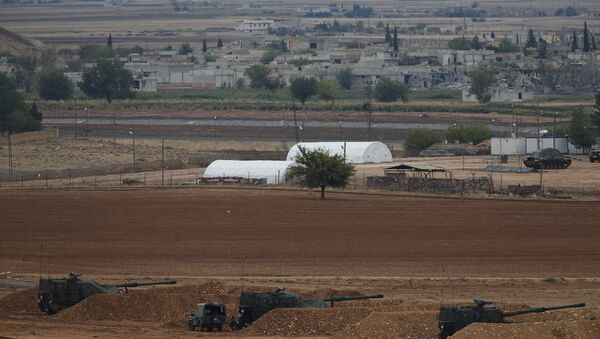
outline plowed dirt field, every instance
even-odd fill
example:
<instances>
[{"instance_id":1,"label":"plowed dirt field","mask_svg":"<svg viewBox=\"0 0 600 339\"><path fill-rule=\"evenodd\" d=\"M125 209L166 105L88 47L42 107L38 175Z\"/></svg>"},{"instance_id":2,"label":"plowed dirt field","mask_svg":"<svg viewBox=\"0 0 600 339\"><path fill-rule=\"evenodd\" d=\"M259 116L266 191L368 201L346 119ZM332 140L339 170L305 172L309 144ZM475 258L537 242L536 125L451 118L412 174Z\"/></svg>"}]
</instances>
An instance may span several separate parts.
<instances>
[{"instance_id":1,"label":"plowed dirt field","mask_svg":"<svg viewBox=\"0 0 600 339\"><path fill-rule=\"evenodd\" d=\"M323 202L316 192L294 190L191 188L165 189L145 188L141 189L0 190L0 271L12 278L35 281L40 273L61 276L72 270L103 282L165 277L178 278L179 285L126 296L91 298L68 312L51 317L37 315L34 291L0 291L0 334L11 336L86 337L104 334L116 337L173 337L193 335L183 329L187 310L197 302L213 299L226 302L231 315L240 289L268 289L272 286L283 286L311 295L371 293L385 293L386 299L343 304L348 310L276 312L243 332L192 334L206 336L263 336L417 338L435 335L435 311L441 302L465 302L478 296L518 306L586 302L593 308L568 317L546 316L525 321L542 322L531 330L545 338L563 323L575 337L593 338L600 334L596 315L600 300L600 203L584 201L510 200L439 198L331 192ZM512 332L512 327L478 326L464 336L480 337L507 330ZM527 334L515 326L515 337Z\"/></svg>"}]
</instances>

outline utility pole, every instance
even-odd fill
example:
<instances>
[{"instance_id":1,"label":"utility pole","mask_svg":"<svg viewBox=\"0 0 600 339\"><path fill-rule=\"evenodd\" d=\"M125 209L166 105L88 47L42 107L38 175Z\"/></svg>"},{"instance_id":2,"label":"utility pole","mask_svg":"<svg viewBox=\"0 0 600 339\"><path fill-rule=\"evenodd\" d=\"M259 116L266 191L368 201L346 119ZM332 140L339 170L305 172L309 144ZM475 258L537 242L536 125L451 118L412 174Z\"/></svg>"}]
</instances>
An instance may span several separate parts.
<instances>
[{"instance_id":1,"label":"utility pole","mask_svg":"<svg viewBox=\"0 0 600 339\"><path fill-rule=\"evenodd\" d=\"M363 102L363 107L367 112L368 137L368 141L372 140L372 85L374 81L372 80L365 80L364 82L363 80L364 88L365 99Z\"/></svg>"},{"instance_id":2,"label":"utility pole","mask_svg":"<svg viewBox=\"0 0 600 339\"><path fill-rule=\"evenodd\" d=\"M165 159L165 154L164 149L165 151L164 144L164 139L162 139L161 142L161 151L162 155L161 160L161 185L164 186L164 177Z\"/></svg>"},{"instance_id":3,"label":"utility pole","mask_svg":"<svg viewBox=\"0 0 600 339\"><path fill-rule=\"evenodd\" d=\"M217 118L218 117L214 116L213 121L213 137L215 138L217 137L216 122Z\"/></svg>"},{"instance_id":4,"label":"utility pole","mask_svg":"<svg viewBox=\"0 0 600 339\"><path fill-rule=\"evenodd\" d=\"M295 100L292 100L293 115L294 119L295 135L296 143L298 143L300 142L299 137L299 133L297 121L296 109L295 104Z\"/></svg>"},{"instance_id":5,"label":"utility pole","mask_svg":"<svg viewBox=\"0 0 600 339\"><path fill-rule=\"evenodd\" d=\"M540 141L540 114L539 107L539 103L538 101L536 114L537 118L537 149L540 150L541 150Z\"/></svg>"},{"instance_id":6,"label":"utility pole","mask_svg":"<svg viewBox=\"0 0 600 339\"><path fill-rule=\"evenodd\" d=\"M78 139L78 113L77 115L78 109L75 109L75 139Z\"/></svg>"},{"instance_id":7,"label":"utility pole","mask_svg":"<svg viewBox=\"0 0 600 339\"><path fill-rule=\"evenodd\" d=\"M11 132L9 129L8 136L8 159L9 157L8 169L9 175L12 175L13 173L12 151L12 149Z\"/></svg>"},{"instance_id":8,"label":"utility pole","mask_svg":"<svg viewBox=\"0 0 600 339\"><path fill-rule=\"evenodd\" d=\"M135 140L135 134L133 130L130 130L129 133L132 137L132 141L133 155L133 169L135 173L136 167L136 157Z\"/></svg>"}]
</instances>

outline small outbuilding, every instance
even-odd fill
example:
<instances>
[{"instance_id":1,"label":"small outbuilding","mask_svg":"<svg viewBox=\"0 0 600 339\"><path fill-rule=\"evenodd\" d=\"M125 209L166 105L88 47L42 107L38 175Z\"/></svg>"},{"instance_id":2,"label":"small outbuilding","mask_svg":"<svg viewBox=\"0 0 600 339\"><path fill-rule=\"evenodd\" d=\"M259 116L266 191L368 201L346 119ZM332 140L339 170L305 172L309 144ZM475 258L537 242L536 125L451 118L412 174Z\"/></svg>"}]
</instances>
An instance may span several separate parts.
<instances>
[{"instance_id":1,"label":"small outbuilding","mask_svg":"<svg viewBox=\"0 0 600 339\"><path fill-rule=\"evenodd\" d=\"M272 161L266 160L254 161L232 160L215 160L206 169L203 176L205 178L213 178L236 177L251 179L265 179L267 184L281 184L286 182L287 173L290 166L295 162L291 161Z\"/></svg>"},{"instance_id":2,"label":"small outbuilding","mask_svg":"<svg viewBox=\"0 0 600 339\"><path fill-rule=\"evenodd\" d=\"M315 143L299 143L293 146L288 153L287 158L288 161L293 161L300 152L299 146L309 150L322 149L328 152L332 155L338 155L345 156L347 163L353 163L357 164L366 163L379 163L392 162L393 160L391 152L386 145L380 142L317 142Z\"/></svg>"}]
</instances>

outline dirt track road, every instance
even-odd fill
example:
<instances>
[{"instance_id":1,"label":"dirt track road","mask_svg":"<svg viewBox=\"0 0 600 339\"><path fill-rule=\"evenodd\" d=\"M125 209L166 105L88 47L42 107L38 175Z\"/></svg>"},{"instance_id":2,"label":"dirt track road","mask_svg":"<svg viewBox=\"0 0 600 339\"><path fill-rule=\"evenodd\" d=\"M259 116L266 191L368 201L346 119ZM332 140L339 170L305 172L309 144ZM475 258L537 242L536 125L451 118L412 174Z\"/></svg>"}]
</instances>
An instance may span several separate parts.
<instances>
[{"instance_id":1,"label":"dirt track road","mask_svg":"<svg viewBox=\"0 0 600 339\"><path fill-rule=\"evenodd\" d=\"M329 195L329 200L319 201L317 193L305 191L285 191L254 189L189 189L138 189L7 191L0 192L2 223L0 230L0 266L6 271L36 274L40 270L56 273L75 271L85 274L184 276L239 276L245 274L273 276L392 276L571 277L600 277L600 233L597 229L600 212L598 202L578 202L436 199L335 193Z\"/></svg>"}]
</instances>

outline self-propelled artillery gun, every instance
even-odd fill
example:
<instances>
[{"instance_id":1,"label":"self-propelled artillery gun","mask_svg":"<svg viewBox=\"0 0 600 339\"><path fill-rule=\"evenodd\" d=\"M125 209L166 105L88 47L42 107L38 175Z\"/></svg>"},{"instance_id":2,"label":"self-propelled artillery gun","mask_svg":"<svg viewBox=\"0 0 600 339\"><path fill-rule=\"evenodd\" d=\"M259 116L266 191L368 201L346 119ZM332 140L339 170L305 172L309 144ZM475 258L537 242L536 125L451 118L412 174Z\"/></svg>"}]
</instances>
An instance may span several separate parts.
<instances>
[{"instance_id":1,"label":"self-propelled artillery gun","mask_svg":"<svg viewBox=\"0 0 600 339\"><path fill-rule=\"evenodd\" d=\"M324 298L308 299L301 298L297 293L287 292L282 288L277 288L270 292L242 292L239 300L238 313L237 319L233 318L230 325L232 329L239 329L248 326L268 312L273 309L280 308L326 308L329 302L332 308L335 302L379 298L383 298L382 294L359 296L333 296Z\"/></svg>"},{"instance_id":2,"label":"self-propelled artillery gun","mask_svg":"<svg viewBox=\"0 0 600 339\"><path fill-rule=\"evenodd\" d=\"M117 294L121 289L125 289L143 286L169 284L176 284L176 280L155 281L147 282L130 282L119 284L101 284L91 280L85 279L81 279L79 274L72 272L65 278L45 279L40 279L38 287L38 306L41 311L45 313L52 314L56 313L63 309L70 307L95 294Z\"/></svg>"},{"instance_id":3,"label":"self-propelled artillery gun","mask_svg":"<svg viewBox=\"0 0 600 339\"><path fill-rule=\"evenodd\" d=\"M473 323L511 323L506 318L518 315L530 313L539 313L554 310L572 308L585 307L585 303L548 307L542 307L530 308L512 311L505 311L488 301L474 299L474 305L446 307L441 307L438 316L438 329L439 339L445 339L467 326Z\"/></svg>"}]
</instances>

